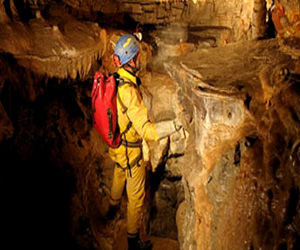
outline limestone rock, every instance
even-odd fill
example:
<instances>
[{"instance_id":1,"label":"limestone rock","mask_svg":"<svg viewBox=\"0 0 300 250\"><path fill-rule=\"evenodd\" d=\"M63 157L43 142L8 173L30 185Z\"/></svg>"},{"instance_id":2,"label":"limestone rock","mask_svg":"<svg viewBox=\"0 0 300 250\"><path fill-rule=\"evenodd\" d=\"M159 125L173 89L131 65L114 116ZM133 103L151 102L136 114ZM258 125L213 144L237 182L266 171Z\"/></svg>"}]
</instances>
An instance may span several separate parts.
<instances>
[{"instance_id":1,"label":"limestone rock","mask_svg":"<svg viewBox=\"0 0 300 250\"><path fill-rule=\"evenodd\" d=\"M167 161L165 166L166 176L169 178L181 178L185 170L182 168L185 168L184 163L184 157L170 157Z\"/></svg>"},{"instance_id":2,"label":"limestone rock","mask_svg":"<svg viewBox=\"0 0 300 250\"><path fill-rule=\"evenodd\" d=\"M263 248L280 244L275 237L260 237L255 232L260 231L259 235L264 235L262 227L267 230L266 235L277 235L276 226L272 226L276 215L277 223L284 224L284 201L295 194L294 190L298 190L298 185L293 184L298 177L286 173L291 163L287 158L278 156L293 154L290 149L278 145L287 145L290 138L299 138L299 132L296 123L300 120L291 118L291 113L299 115L299 105L294 102L299 94L296 85L298 77L293 76L286 79L284 74L277 74L276 66L284 65L292 71L296 70L296 62L281 52L278 40L256 41L247 44L247 52L242 44L208 50L200 49L198 53L194 53L165 64L165 68L179 88L177 100L187 114L194 118L187 128L189 135L184 152L183 163L180 169L185 192L186 216L183 226L183 240L179 242L183 249L231 249L233 244L238 249L258 246ZM271 105L266 108L264 101L264 91L259 80L259 71L266 62L271 70L263 73L270 87L275 86L271 96ZM286 193L286 188L279 188L277 184L283 181L291 194ZM228 241L219 240L225 234ZM287 233L286 240L291 240L292 236ZM245 55L253 60L248 61L244 59ZM172 169L168 162L167 169ZM254 198L259 191L258 199ZM267 206L268 201L273 205ZM297 144L297 140L291 140ZM285 231L289 230L286 226Z\"/></svg>"},{"instance_id":3,"label":"limestone rock","mask_svg":"<svg viewBox=\"0 0 300 250\"><path fill-rule=\"evenodd\" d=\"M266 18L267 10L266 5L266 1L264 0L255 0L254 3L254 7L252 17L252 38L254 39L258 38L262 38L266 36L266 28L267 30Z\"/></svg>"},{"instance_id":4,"label":"limestone rock","mask_svg":"<svg viewBox=\"0 0 300 250\"><path fill-rule=\"evenodd\" d=\"M254 6L254 1L250 0L236 1L220 1L216 0L186 1L129 1L123 0L119 2L121 10L129 14L132 18L138 22L146 24L173 24L176 22L184 25L189 24L190 26L205 27L224 29L224 27L232 31L230 36L224 37L223 42L226 43L230 40L251 39L251 29L249 33L249 27L254 24L257 28L256 19L251 18L257 10Z\"/></svg>"},{"instance_id":5,"label":"limestone rock","mask_svg":"<svg viewBox=\"0 0 300 250\"><path fill-rule=\"evenodd\" d=\"M152 172L155 172L158 167L162 164L167 154L169 146L169 138L165 138L156 143L150 143L150 160L152 168Z\"/></svg>"},{"instance_id":6,"label":"limestone rock","mask_svg":"<svg viewBox=\"0 0 300 250\"><path fill-rule=\"evenodd\" d=\"M171 239L159 237L151 237L150 239L153 244L153 250L178 250L180 249L177 241Z\"/></svg>"},{"instance_id":7,"label":"limestone rock","mask_svg":"<svg viewBox=\"0 0 300 250\"><path fill-rule=\"evenodd\" d=\"M83 11L93 15L95 12L100 11L104 12L105 13L114 13L116 10L117 6L116 1L106 1L88 0L90 1L82 0L64 0L65 3L77 10Z\"/></svg>"},{"instance_id":8,"label":"limestone rock","mask_svg":"<svg viewBox=\"0 0 300 250\"><path fill-rule=\"evenodd\" d=\"M297 1L275 1L274 9L273 7L272 10L272 19L274 23L277 33L278 36L283 38L294 37L300 37L299 19L300 7L299 2Z\"/></svg>"},{"instance_id":9,"label":"limestone rock","mask_svg":"<svg viewBox=\"0 0 300 250\"><path fill-rule=\"evenodd\" d=\"M180 129L179 131L175 133L170 136L170 147L169 154L172 155L181 155L183 154L186 147L186 142L187 132L183 130L185 129Z\"/></svg>"},{"instance_id":10,"label":"limestone rock","mask_svg":"<svg viewBox=\"0 0 300 250\"><path fill-rule=\"evenodd\" d=\"M86 77L93 63L104 53L106 41L105 32L100 29L98 24L89 22L81 22L76 20L64 12L60 18L65 20L63 27L59 26L55 18L46 22L42 19L31 19L27 26L20 22L1 25L0 46L2 51L13 54L20 65L31 70L37 74L42 75L46 74L50 77L54 77L65 78L69 76L75 79L78 73L80 77ZM55 10L53 15L61 15L59 11Z\"/></svg>"},{"instance_id":11,"label":"limestone rock","mask_svg":"<svg viewBox=\"0 0 300 250\"><path fill-rule=\"evenodd\" d=\"M142 82L142 86L144 86L144 91L142 88L143 94L143 98L151 116L155 122L166 120L170 120L175 118L176 106L176 94L175 96L176 90L175 85L167 74L161 74L154 72L146 74L141 77ZM155 102L155 108L152 106Z\"/></svg>"},{"instance_id":12,"label":"limestone rock","mask_svg":"<svg viewBox=\"0 0 300 250\"><path fill-rule=\"evenodd\" d=\"M182 202L178 207L176 214L176 223L178 231L178 240L180 244L180 246L183 242L184 241L183 236L184 225L186 210L186 206L185 202Z\"/></svg>"},{"instance_id":13,"label":"limestone rock","mask_svg":"<svg viewBox=\"0 0 300 250\"><path fill-rule=\"evenodd\" d=\"M162 237L171 238L175 240L177 239L176 216L176 208L178 201L178 193L183 192L180 190L181 186L180 183L175 181L176 182L165 179L163 179L154 197L154 201L155 207L153 210L153 217L150 223L150 230L153 235Z\"/></svg>"}]
</instances>

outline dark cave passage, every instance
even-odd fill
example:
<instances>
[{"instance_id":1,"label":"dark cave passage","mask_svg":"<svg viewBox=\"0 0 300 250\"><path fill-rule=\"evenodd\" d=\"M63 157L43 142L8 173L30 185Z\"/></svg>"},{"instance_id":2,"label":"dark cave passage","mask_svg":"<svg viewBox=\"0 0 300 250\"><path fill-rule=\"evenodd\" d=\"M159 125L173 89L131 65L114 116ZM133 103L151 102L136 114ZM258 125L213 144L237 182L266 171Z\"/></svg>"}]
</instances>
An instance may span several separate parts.
<instances>
[{"instance_id":1,"label":"dark cave passage","mask_svg":"<svg viewBox=\"0 0 300 250\"><path fill-rule=\"evenodd\" d=\"M7 238L5 237L6 246L10 248L22 248L26 246L32 249L54 249L58 247L65 249L83 249L74 240L70 232L70 199L72 191L74 187L74 176L57 167L48 159L46 155L40 154L34 155L34 159L22 160L10 150L8 152L9 145L2 145L6 148L4 150L1 146L2 158L6 162L2 165L5 170L3 176L5 181L4 218L4 223L6 230L5 234Z\"/></svg>"}]
</instances>

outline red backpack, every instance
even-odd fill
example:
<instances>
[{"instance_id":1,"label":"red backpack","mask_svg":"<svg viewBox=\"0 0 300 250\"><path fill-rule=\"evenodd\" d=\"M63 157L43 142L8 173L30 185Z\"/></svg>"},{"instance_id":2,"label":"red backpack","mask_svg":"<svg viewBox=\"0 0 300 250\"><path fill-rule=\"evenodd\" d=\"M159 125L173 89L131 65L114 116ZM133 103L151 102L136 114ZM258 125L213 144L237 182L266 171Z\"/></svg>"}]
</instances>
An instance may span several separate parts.
<instances>
[{"instance_id":1,"label":"red backpack","mask_svg":"<svg viewBox=\"0 0 300 250\"><path fill-rule=\"evenodd\" d=\"M122 78L116 73L109 75L103 74L99 72L95 72L94 81L92 90L91 95L92 99L93 115L93 125L99 133L108 146L115 148L119 147L122 142L126 149L127 167L129 170L129 174L131 177L131 167L139 163L142 158L142 145L141 141L133 142L128 142L126 139L126 134L132 126L132 122L130 120L124 131L120 134L120 129L118 124L117 103L117 97L119 102L122 107L122 111L124 114L127 110L127 107L123 103L118 94L118 86L125 84L133 84L129 81L127 81ZM140 154L134 161L131 166L129 163L128 151L128 147L136 148L140 148Z\"/></svg>"},{"instance_id":2,"label":"red backpack","mask_svg":"<svg viewBox=\"0 0 300 250\"><path fill-rule=\"evenodd\" d=\"M96 72L94 77L94 81L92 90L91 95L92 99L93 115L93 125L103 139L109 147L116 148L121 144L121 137L120 130L118 125L117 112L117 79L116 81L117 75L115 74L109 75Z\"/></svg>"}]
</instances>

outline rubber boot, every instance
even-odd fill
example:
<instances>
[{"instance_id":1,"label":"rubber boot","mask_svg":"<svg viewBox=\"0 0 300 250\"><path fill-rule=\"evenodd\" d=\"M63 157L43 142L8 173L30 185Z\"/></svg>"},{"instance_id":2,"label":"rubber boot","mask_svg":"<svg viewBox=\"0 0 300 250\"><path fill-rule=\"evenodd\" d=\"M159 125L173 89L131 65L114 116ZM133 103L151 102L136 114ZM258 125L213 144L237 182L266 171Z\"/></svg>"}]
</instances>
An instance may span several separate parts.
<instances>
[{"instance_id":1,"label":"rubber boot","mask_svg":"<svg viewBox=\"0 0 300 250\"><path fill-rule=\"evenodd\" d=\"M128 237L128 250L151 250L152 248L152 243L149 241L144 241L146 242L141 241L138 235L134 236L136 237L129 236L131 237Z\"/></svg>"}]
</instances>

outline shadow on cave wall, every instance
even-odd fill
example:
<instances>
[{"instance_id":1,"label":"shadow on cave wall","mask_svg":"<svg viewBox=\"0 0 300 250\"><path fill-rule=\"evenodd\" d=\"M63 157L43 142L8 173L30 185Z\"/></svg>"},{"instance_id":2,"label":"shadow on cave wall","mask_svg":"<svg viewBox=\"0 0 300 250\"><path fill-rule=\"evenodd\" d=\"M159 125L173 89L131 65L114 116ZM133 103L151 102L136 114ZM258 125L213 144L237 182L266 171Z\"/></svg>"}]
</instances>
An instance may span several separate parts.
<instances>
[{"instance_id":1,"label":"shadow on cave wall","mask_svg":"<svg viewBox=\"0 0 300 250\"><path fill-rule=\"evenodd\" d=\"M50 151L54 148L60 149L63 140L61 132L55 130L60 128L58 124L60 118L55 114L60 112L59 108L67 110L68 116L75 118L82 116L81 111L76 104L76 95L74 89L67 80L62 82L57 79L48 79L46 84L45 77L36 76L32 73L19 66L11 55L1 54L1 65L6 64L4 77L6 78L1 94L0 99L14 126L14 136L0 144L2 177L4 181L4 198L2 202L4 209L3 217L7 246L12 248L49 249L84 249L76 243L70 231L70 212L71 196L76 190L76 178L75 169L66 163L59 166ZM34 81L36 88L35 90L28 88L28 81ZM34 101L30 100L30 91L38 93ZM49 117L49 110L52 110L51 119ZM54 107L49 105L59 105ZM91 120L89 120L90 125L91 129Z\"/></svg>"},{"instance_id":2,"label":"shadow on cave wall","mask_svg":"<svg viewBox=\"0 0 300 250\"><path fill-rule=\"evenodd\" d=\"M5 210L8 215L6 222L8 237L17 241L9 241L9 246L28 247L35 249L55 249L59 247L63 249L98 249L94 234L88 233L94 220L103 219L99 213L96 202L100 202L92 196L100 196L97 188L92 187L85 180L87 172L91 171L90 167L84 168L75 158L75 165L70 164L70 159L62 159L68 154L76 154L76 150L65 152L67 144L75 144L75 149L85 150L83 143L90 142L89 133L92 127L90 100L88 93L91 88L91 78L82 83L78 80L59 80L55 78L48 79L42 76L38 76L19 66L13 56L6 54L1 54L0 61L5 68L5 82L1 92L0 99L14 126L14 136L0 145L0 149L6 187L5 202ZM176 210L184 195L179 179L168 177L163 163L156 174L150 174L148 183L151 191L149 203L150 223L148 230L156 236L177 239L176 216ZM74 194L88 200L86 204L74 204ZM102 179L96 174L104 169L96 166L91 166L97 179ZM87 206L89 211L83 212L75 206ZM183 196L178 200L178 190ZM100 227L105 224L105 220L99 223ZM80 242L75 238L80 236ZM159 193L158 198L154 193ZM88 194L82 194L87 190ZM70 155L69 158L77 157ZM151 203L155 197L155 202ZM75 215L75 219L70 217ZM93 185L97 186L96 181Z\"/></svg>"},{"instance_id":3,"label":"shadow on cave wall","mask_svg":"<svg viewBox=\"0 0 300 250\"><path fill-rule=\"evenodd\" d=\"M18 160L19 156L9 152L4 159L8 163L1 165L5 171L4 177L6 185L5 192L5 199L3 203L6 212L4 217L6 232L10 240L6 246L10 248L21 247L28 247L31 249L55 249L59 247L63 249L81 249L75 242L70 233L69 226L69 221L70 213L69 209L70 203L70 196L74 187L74 175L63 170L52 164L46 156L36 154L35 159L27 160ZM2 152L6 152L1 148Z\"/></svg>"}]
</instances>

